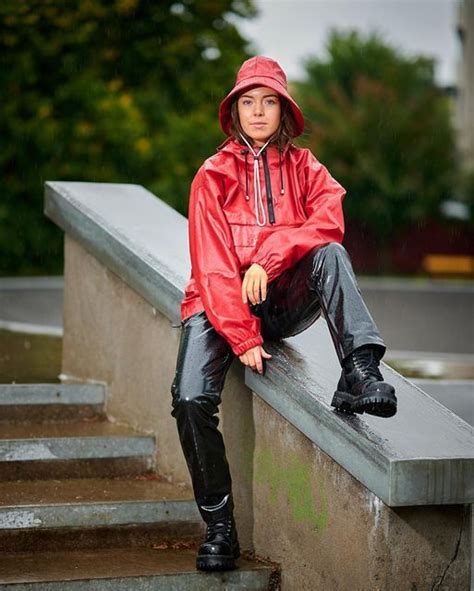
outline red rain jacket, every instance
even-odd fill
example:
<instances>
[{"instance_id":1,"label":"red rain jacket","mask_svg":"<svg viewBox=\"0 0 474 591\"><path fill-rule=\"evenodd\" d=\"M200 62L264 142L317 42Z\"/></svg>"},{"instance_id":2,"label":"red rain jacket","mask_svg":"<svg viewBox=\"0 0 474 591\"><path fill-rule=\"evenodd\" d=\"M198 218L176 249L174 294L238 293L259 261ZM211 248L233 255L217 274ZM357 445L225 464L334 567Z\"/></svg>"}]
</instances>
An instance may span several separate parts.
<instances>
[{"instance_id":1,"label":"red rain jacket","mask_svg":"<svg viewBox=\"0 0 474 591\"><path fill-rule=\"evenodd\" d=\"M295 263L313 248L332 242L341 243L344 235L344 222L342 204L346 191L308 149L298 148L291 142L280 156L275 145L267 145L265 158L259 157L259 176L267 220L264 226L257 225L254 199L253 156L245 146L230 136L217 148L217 153L206 159L196 174L191 185L188 217L189 241L192 270L181 305L181 320L203 309L216 331L228 341L236 356L264 342L260 332L261 320L250 312L250 304L242 301L242 282L244 274L251 264L257 263L265 269L269 283Z\"/></svg>"}]
</instances>

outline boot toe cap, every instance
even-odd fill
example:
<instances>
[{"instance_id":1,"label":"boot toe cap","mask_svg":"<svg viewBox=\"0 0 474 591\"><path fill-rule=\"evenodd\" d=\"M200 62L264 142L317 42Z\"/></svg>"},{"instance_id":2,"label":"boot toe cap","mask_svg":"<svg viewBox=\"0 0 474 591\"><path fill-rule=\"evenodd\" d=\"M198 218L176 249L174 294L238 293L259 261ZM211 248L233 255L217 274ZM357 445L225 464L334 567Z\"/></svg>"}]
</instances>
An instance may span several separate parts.
<instances>
[{"instance_id":1,"label":"boot toe cap","mask_svg":"<svg viewBox=\"0 0 474 591\"><path fill-rule=\"evenodd\" d=\"M382 381L372 382L368 384L364 390L363 395L374 395L389 396L390 398L394 397L395 393L395 389L392 385Z\"/></svg>"},{"instance_id":2,"label":"boot toe cap","mask_svg":"<svg viewBox=\"0 0 474 591\"><path fill-rule=\"evenodd\" d=\"M232 554L230 546L226 542L216 543L209 543L209 542L201 545L199 549L199 556L218 556L227 555L231 556Z\"/></svg>"}]
</instances>

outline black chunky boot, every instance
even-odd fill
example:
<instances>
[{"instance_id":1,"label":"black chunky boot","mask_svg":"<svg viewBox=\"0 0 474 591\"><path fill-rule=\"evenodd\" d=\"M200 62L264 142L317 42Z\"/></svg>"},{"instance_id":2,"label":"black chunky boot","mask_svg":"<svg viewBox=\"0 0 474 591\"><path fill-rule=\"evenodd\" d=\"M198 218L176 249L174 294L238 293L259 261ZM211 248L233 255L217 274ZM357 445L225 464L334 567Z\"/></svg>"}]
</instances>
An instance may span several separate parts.
<instances>
[{"instance_id":1,"label":"black chunky boot","mask_svg":"<svg viewBox=\"0 0 474 591\"><path fill-rule=\"evenodd\" d=\"M380 347L367 345L360 347L342 361L343 369L331 405L341 412L361 414L365 412L379 417L392 417L397 411L397 400L394 387L384 381L379 369L379 364L382 353Z\"/></svg>"},{"instance_id":2,"label":"black chunky boot","mask_svg":"<svg viewBox=\"0 0 474 591\"><path fill-rule=\"evenodd\" d=\"M197 569L206 571L227 570L232 570L236 568L235 561L240 555L240 549L235 522L233 514L233 500L231 494L227 494L220 502L213 505L198 505L201 514L207 525L206 539L201 545L198 552L196 564Z\"/></svg>"}]
</instances>

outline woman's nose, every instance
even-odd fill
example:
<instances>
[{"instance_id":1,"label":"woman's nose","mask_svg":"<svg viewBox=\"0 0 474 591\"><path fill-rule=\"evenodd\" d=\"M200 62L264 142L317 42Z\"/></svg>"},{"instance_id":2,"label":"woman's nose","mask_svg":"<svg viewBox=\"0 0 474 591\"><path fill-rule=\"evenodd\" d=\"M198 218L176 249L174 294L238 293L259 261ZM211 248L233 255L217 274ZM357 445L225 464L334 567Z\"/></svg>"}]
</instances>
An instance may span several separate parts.
<instances>
[{"instance_id":1,"label":"woman's nose","mask_svg":"<svg viewBox=\"0 0 474 591\"><path fill-rule=\"evenodd\" d=\"M255 103L254 110L254 115L259 115L263 114L263 105L261 105L257 103Z\"/></svg>"}]
</instances>

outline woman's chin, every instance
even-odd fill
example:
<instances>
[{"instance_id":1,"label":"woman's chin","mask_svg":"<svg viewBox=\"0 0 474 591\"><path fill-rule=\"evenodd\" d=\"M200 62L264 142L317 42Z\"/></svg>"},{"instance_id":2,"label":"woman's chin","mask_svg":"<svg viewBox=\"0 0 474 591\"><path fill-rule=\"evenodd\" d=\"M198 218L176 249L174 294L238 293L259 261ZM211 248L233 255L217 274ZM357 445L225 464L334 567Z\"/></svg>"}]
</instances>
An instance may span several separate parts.
<instances>
[{"instance_id":1,"label":"woman's chin","mask_svg":"<svg viewBox=\"0 0 474 591\"><path fill-rule=\"evenodd\" d=\"M256 134L254 131L250 136L254 143L258 143L263 145L271 136L271 134L266 133Z\"/></svg>"}]
</instances>

